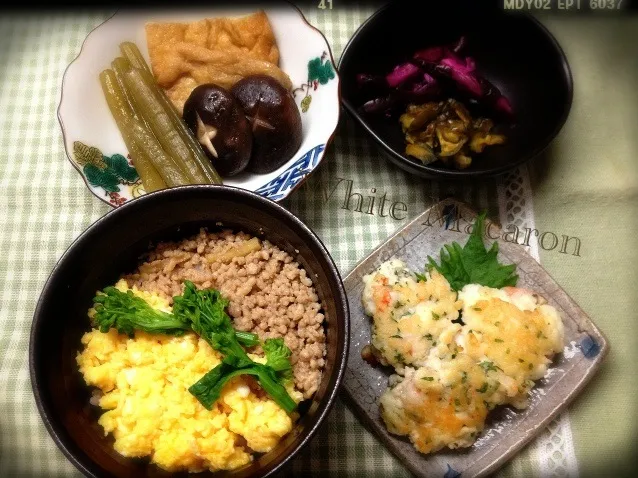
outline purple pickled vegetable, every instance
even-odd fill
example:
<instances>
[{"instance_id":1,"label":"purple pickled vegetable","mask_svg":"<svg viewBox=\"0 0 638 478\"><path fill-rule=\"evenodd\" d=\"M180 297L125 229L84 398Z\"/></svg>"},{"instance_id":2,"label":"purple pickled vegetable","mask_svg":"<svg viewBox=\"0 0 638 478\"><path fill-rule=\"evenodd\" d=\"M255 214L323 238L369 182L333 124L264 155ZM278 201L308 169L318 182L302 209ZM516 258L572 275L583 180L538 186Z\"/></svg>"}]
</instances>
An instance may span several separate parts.
<instances>
[{"instance_id":1,"label":"purple pickled vegetable","mask_svg":"<svg viewBox=\"0 0 638 478\"><path fill-rule=\"evenodd\" d=\"M513 115L513 109L508 100L495 85L485 78L477 75L477 76L482 88L483 94L479 101L492 107L496 110L502 113L509 115Z\"/></svg>"},{"instance_id":2,"label":"purple pickled vegetable","mask_svg":"<svg viewBox=\"0 0 638 478\"><path fill-rule=\"evenodd\" d=\"M430 84L438 82L436 80L436 79L429 74L428 73L424 73L422 83Z\"/></svg>"},{"instance_id":3,"label":"purple pickled vegetable","mask_svg":"<svg viewBox=\"0 0 638 478\"><path fill-rule=\"evenodd\" d=\"M413 56L413 58L422 60L428 63L437 63L444 58L450 56L459 54L466 46L466 40L465 36L461 36L456 42L448 46L436 46L417 51Z\"/></svg>"},{"instance_id":4,"label":"purple pickled vegetable","mask_svg":"<svg viewBox=\"0 0 638 478\"><path fill-rule=\"evenodd\" d=\"M392 95L388 95L390 96L370 100L363 104L361 108L365 113L372 114L390 114L392 110L396 105L396 98Z\"/></svg>"},{"instance_id":5,"label":"purple pickled vegetable","mask_svg":"<svg viewBox=\"0 0 638 478\"><path fill-rule=\"evenodd\" d=\"M439 64L435 67L435 71L450 78L460 87L475 96L478 97L482 96L483 92L481 85L474 72L474 62L468 63L455 57L448 57L441 60Z\"/></svg>"},{"instance_id":6,"label":"purple pickled vegetable","mask_svg":"<svg viewBox=\"0 0 638 478\"><path fill-rule=\"evenodd\" d=\"M411 85L410 91L416 93L425 93L426 91L434 93L436 92L440 92L439 84L437 80L428 73L424 73L421 81Z\"/></svg>"},{"instance_id":7,"label":"purple pickled vegetable","mask_svg":"<svg viewBox=\"0 0 638 478\"><path fill-rule=\"evenodd\" d=\"M509 102L502 94L499 89L475 70L475 63L470 57L463 61L459 61L454 58L450 57L444 59L434 68L433 73L449 78L456 85L461 93L464 93L474 99L480 104L490 107L500 112L508 115L512 115L513 111Z\"/></svg>"},{"instance_id":8,"label":"purple pickled vegetable","mask_svg":"<svg viewBox=\"0 0 638 478\"><path fill-rule=\"evenodd\" d=\"M466 44L466 38L465 36L461 36L457 42L451 47L451 51L456 54L458 54L465 48Z\"/></svg>"},{"instance_id":9,"label":"purple pickled vegetable","mask_svg":"<svg viewBox=\"0 0 638 478\"><path fill-rule=\"evenodd\" d=\"M423 49L416 52L410 62L399 64L387 76L362 74L356 76L358 86L365 88L367 97L377 97L363 104L362 110L368 113L382 113L389 115L396 109L411 103L416 104L436 100L443 94L461 93L472 104L482 105L509 116L513 116L513 108L497 87L478 73L474 59L460 53L466 46L466 39L463 35L455 43L444 46L436 46Z\"/></svg>"},{"instance_id":10,"label":"purple pickled vegetable","mask_svg":"<svg viewBox=\"0 0 638 478\"><path fill-rule=\"evenodd\" d=\"M420 60L427 63L437 63L446 55L446 51L445 47L436 46L424 49L419 51L414 54L413 58Z\"/></svg>"},{"instance_id":11,"label":"purple pickled vegetable","mask_svg":"<svg viewBox=\"0 0 638 478\"><path fill-rule=\"evenodd\" d=\"M496 109L509 115L513 115L513 109L508 99L504 96L501 96L496 100L495 105Z\"/></svg>"},{"instance_id":12,"label":"purple pickled vegetable","mask_svg":"<svg viewBox=\"0 0 638 478\"><path fill-rule=\"evenodd\" d=\"M401 100L407 103L418 103L427 101L433 99L442 92L438 81L429 74L424 73L421 81L412 84L408 87L399 89L398 92Z\"/></svg>"},{"instance_id":13,"label":"purple pickled vegetable","mask_svg":"<svg viewBox=\"0 0 638 478\"><path fill-rule=\"evenodd\" d=\"M471 73L475 71L476 67L475 61L470 57L462 58L458 56L450 54L443 58L439 63L439 64L448 66L452 68L461 70L467 73Z\"/></svg>"},{"instance_id":14,"label":"purple pickled vegetable","mask_svg":"<svg viewBox=\"0 0 638 478\"><path fill-rule=\"evenodd\" d=\"M426 73L421 73L421 77L418 81L410 83L405 83L391 91L389 95L373 99L363 104L361 108L365 113L372 114L381 114L390 115L397 110L404 108L411 103L423 103L435 99L441 92L440 86L438 81L430 75Z\"/></svg>"},{"instance_id":15,"label":"purple pickled vegetable","mask_svg":"<svg viewBox=\"0 0 638 478\"><path fill-rule=\"evenodd\" d=\"M466 67L472 71L476 70L476 65L475 60L471 57L465 57L465 59Z\"/></svg>"},{"instance_id":16,"label":"purple pickled vegetable","mask_svg":"<svg viewBox=\"0 0 638 478\"><path fill-rule=\"evenodd\" d=\"M413 80L417 78L421 72L419 67L411 63L406 63L398 65L394 68L392 72L387 75L386 78L387 83L390 88L395 88L405 83Z\"/></svg>"},{"instance_id":17,"label":"purple pickled vegetable","mask_svg":"<svg viewBox=\"0 0 638 478\"><path fill-rule=\"evenodd\" d=\"M364 87L387 88L388 85L385 76L381 75L365 74L357 74L356 78L358 86Z\"/></svg>"}]
</instances>

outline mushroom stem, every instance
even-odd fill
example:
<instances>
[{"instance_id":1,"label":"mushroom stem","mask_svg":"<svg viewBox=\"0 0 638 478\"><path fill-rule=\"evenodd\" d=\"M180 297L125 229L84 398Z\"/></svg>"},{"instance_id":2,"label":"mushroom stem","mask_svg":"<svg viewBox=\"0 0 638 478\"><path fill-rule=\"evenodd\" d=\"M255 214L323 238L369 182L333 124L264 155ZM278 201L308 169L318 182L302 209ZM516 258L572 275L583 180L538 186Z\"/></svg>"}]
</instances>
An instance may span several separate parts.
<instances>
[{"instance_id":1,"label":"mushroom stem","mask_svg":"<svg viewBox=\"0 0 638 478\"><path fill-rule=\"evenodd\" d=\"M205 124L202 120L198 113L196 114L197 124L197 137L200 144L204 147L216 158L218 158L218 154L213 144L212 145L212 141L217 135L217 128Z\"/></svg>"}]
</instances>

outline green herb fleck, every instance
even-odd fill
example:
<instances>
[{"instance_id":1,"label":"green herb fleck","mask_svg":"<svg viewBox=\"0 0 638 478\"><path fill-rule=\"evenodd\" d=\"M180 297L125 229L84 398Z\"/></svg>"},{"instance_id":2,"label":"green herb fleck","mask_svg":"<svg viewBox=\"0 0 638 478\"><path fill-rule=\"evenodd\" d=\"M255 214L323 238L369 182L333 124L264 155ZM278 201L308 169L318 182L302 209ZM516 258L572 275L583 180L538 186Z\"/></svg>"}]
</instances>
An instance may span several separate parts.
<instances>
[{"instance_id":1,"label":"green herb fleck","mask_svg":"<svg viewBox=\"0 0 638 478\"><path fill-rule=\"evenodd\" d=\"M434 379L434 378L430 376L425 376L427 377L422 377L422 380L429 381L433 381Z\"/></svg>"},{"instance_id":2,"label":"green herb fleck","mask_svg":"<svg viewBox=\"0 0 638 478\"><path fill-rule=\"evenodd\" d=\"M454 402L456 406L460 406L461 404L459 399L457 398L455 398Z\"/></svg>"},{"instance_id":3,"label":"green herb fleck","mask_svg":"<svg viewBox=\"0 0 638 478\"><path fill-rule=\"evenodd\" d=\"M432 316L433 320L439 320L440 318L439 314L432 312Z\"/></svg>"},{"instance_id":4,"label":"green herb fleck","mask_svg":"<svg viewBox=\"0 0 638 478\"><path fill-rule=\"evenodd\" d=\"M432 339L433 341L433 337L432 334L428 333L423 336L424 338L431 341Z\"/></svg>"},{"instance_id":5,"label":"green herb fleck","mask_svg":"<svg viewBox=\"0 0 638 478\"><path fill-rule=\"evenodd\" d=\"M495 366L493 362L489 361L484 361L480 363L479 364L479 365L486 373L490 371L494 371L501 370L498 366Z\"/></svg>"},{"instance_id":6,"label":"green herb fleck","mask_svg":"<svg viewBox=\"0 0 638 478\"><path fill-rule=\"evenodd\" d=\"M498 343L502 343L504 342L503 339L497 338L495 338L494 341Z\"/></svg>"},{"instance_id":7,"label":"green herb fleck","mask_svg":"<svg viewBox=\"0 0 638 478\"><path fill-rule=\"evenodd\" d=\"M466 383L467 381L467 372L465 371L462 372L462 377L461 381L462 383Z\"/></svg>"},{"instance_id":8,"label":"green herb fleck","mask_svg":"<svg viewBox=\"0 0 638 478\"><path fill-rule=\"evenodd\" d=\"M477 392L481 393L485 393L487 391L488 387L488 383L486 382L485 381L480 389L476 389Z\"/></svg>"},{"instance_id":9,"label":"green herb fleck","mask_svg":"<svg viewBox=\"0 0 638 478\"><path fill-rule=\"evenodd\" d=\"M482 309L478 307L473 307L471 308L475 311L479 311L478 312L482 311Z\"/></svg>"}]
</instances>

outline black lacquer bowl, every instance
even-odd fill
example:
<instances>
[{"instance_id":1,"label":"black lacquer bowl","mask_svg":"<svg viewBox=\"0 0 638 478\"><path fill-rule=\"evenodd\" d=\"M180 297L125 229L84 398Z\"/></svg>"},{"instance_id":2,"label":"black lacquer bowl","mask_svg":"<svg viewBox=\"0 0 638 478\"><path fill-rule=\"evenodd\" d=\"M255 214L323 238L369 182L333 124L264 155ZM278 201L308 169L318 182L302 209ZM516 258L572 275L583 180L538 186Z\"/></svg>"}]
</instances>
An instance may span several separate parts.
<instances>
[{"instance_id":1,"label":"black lacquer bowl","mask_svg":"<svg viewBox=\"0 0 638 478\"><path fill-rule=\"evenodd\" d=\"M391 162L413 174L429 178L459 178L492 176L501 174L535 157L546 148L562 128L570 111L573 93L571 72L564 52L549 31L535 19L527 14L504 11L502 1L436 0L413 1L393 0L377 11L356 31L343 51L339 64L343 106L365 130ZM482 154L474 156L472 163L467 169L459 170L444 165L439 161L425 165L417 159L405 155L405 140L397 116L389 118L361 113L360 106L368 99L357 84L356 75L360 73L386 74L395 66L411 58L414 52L431 46L452 44L464 35L467 41L464 53L474 58L479 72L496 86L509 100L515 112L515 121L498 121L498 126L508 137L507 144L489 147Z\"/></svg>"},{"instance_id":2,"label":"black lacquer bowl","mask_svg":"<svg viewBox=\"0 0 638 478\"><path fill-rule=\"evenodd\" d=\"M309 442L334 403L345 369L349 340L349 309L341 278L335 264L319 238L295 216L275 202L243 189L215 186L184 186L148 194L111 211L88 228L68 249L54 268L43 290L35 312L31 333L29 356L31 380L37 406L48 431L68 459L88 477L130 477L171 476L144 461L125 458L114 452L111 437L106 437L97 422L100 411L89 403L91 393L77 369L76 360L82 334L90 329L87 313L96 291L116 282L120 275L134 268L139 257L158 241L183 238L205 226L212 230L222 227L239 230L270 241L289 253L304 267L313 281L324 308L327 340L327 356L322 382L313 399L303 407L304 411L295 428L274 450L258 458L253 464L232 473L200 473L192 476L204 477L209 476L268 476L279 470Z\"/></svg>"}]
</instances>

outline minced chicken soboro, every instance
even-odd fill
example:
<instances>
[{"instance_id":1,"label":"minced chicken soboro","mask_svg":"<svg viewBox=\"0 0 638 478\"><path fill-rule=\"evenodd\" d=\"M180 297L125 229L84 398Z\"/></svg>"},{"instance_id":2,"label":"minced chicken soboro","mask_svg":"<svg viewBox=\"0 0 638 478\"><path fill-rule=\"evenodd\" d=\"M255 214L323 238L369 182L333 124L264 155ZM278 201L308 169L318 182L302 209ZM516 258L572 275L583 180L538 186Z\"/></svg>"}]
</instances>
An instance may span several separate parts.
<instances>
[{"instance_id":1,"label":"minced chicken soboro","mask_svg":"<svg viewBox=\"0 0 638 478\"><path fill-rule=\"evenodd\" d=\"M287 253L266 240L261 240L245 233L226 230L213 233L201 228L199 234L178 242L164 242L159 244L146 256L144 261L134 273L124 276L129 286L150 292L154 292L166 298L172 306L172 297L182 294L184 280L191 280L199 289L216 288L229 300L228 312L234 321L234 327L238 330L256 333L262 341L268 338L283 338L285 343L292 351L291 360L296 388L308 399L314 394L320 383L326 355L326 341L320 302L311 280L304 269Z\"/></svg>"}]
</instances>

